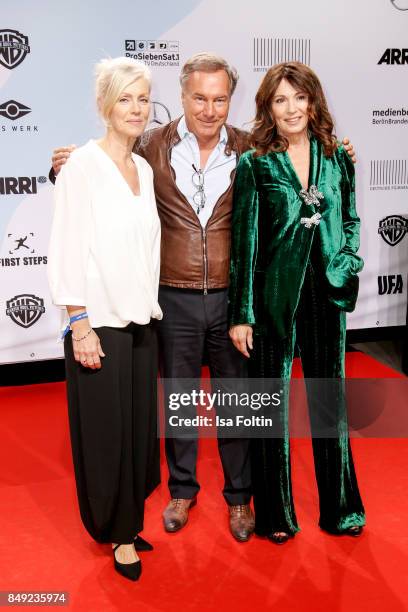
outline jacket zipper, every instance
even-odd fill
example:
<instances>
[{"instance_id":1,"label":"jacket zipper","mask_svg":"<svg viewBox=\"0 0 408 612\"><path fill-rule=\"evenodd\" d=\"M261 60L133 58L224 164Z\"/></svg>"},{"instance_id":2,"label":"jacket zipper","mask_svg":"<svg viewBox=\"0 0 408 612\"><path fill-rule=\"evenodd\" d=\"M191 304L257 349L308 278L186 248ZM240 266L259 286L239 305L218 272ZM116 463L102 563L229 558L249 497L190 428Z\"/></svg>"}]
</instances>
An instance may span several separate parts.
<instances>
[{"instance_id":1,"label":"jacket zipper","mask_svg":"<svg viewBox=\"0 0 408 612\"><path fill-rule=\"evenodd\" d=\"M202 229L203 245L203 252L204 274L204 285L203 287L204 291L204 295L207 295L208 291L208 271L207 250L206 235L206 231L203 227Z\"/></svg>"}]
</instances>

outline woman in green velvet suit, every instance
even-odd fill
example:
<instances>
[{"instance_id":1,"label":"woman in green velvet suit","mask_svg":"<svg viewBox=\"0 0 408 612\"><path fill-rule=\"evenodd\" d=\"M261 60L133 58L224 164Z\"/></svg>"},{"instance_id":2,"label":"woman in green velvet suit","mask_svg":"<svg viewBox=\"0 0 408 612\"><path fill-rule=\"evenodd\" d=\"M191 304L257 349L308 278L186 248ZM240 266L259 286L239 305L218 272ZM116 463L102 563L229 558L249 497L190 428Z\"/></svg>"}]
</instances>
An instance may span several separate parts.
<instances>
[{"instance_id":1,"label":"woman in green velvet suit","mask_svg":"<svg viewBox=\"0 0 408 612\"><path fill-rule=\"evenodd\" d=\"M249 377L290 379L295 345L299 348L305 378L342 379L344 375L346 313L354 309L358 291L358 273L364 265L358 254L360 222L355 209L354 167L343 147L338 145L333 134L333 124L320 82L312 70L296 61L273 66L265 76L256 95L256 115L252 137L252 149L240 157L235 179L231 266L230 307L231 338L236 348L249 358ZM346 409L341 394L332 391L326 394L330 418L334 424L334 435L324 435L318 428L316 411L323 398L309 397L313 450L320 505L320 527L329 533L359 535L365 522L364 510L358 488L347 429ZM299 531L292 496L288 426L288 400L287 396L274 416L283 429L279 438L255 439L251 442L252 475L257 534L266 536L280 544Z\"/></svg>"}]
</instances>

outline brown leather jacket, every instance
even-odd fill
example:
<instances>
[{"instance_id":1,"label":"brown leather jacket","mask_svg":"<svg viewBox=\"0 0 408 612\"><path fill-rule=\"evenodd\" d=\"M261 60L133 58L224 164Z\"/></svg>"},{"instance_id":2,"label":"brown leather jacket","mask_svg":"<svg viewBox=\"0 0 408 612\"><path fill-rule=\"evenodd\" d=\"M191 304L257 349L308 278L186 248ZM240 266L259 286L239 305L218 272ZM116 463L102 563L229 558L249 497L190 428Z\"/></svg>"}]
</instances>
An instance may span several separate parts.
<instances>
[{"instance_id":1,"label":"brown leather jacket","mask_svg":"<svg viewBox=\"0 0 408 612\"><path fill-rule=\"evenodd\" d=\"M174 287L204 290L223 288L229 285L229 276L233 183L235 169L231 175L231 184L217 202L204 230L201 225L189 202L178 189L175 180L175 174L170 164L171 147L181 140L177 131L178 119L164 126L147 132L135 146L134 151L144 157L153 168L156 199L162 228L161 249L161 265L160 284ZM233 151L239 156L249 148L247 133L226 124L228 137L226 148L226 153Z\"/></svg>"}]
</instances>

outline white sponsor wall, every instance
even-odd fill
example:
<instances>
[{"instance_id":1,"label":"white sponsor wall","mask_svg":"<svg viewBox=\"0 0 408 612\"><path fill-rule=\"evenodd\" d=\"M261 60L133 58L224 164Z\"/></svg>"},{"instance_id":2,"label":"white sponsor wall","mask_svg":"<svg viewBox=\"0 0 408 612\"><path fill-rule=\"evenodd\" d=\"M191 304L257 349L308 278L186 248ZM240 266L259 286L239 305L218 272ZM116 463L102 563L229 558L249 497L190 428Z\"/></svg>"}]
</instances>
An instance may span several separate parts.
<instances>
[{"instance_id":1,"label":"white sponsor wall","mask_svg":"<svg viewBox=\"0 0 408 612\"><path fill-rule=\"evenodd\" d=\"M348 317L348 328L371 328L405 324L408 259L408 0L289 0L285 2L270 0L223 0L154 0L150 3L133 0L56 3L49 0L2 1L0 19L0 364L60 357L63 348L57 342L60 315L50 302L46 273L46 257L52 210L52 186L47 179L51 152L55 146L73 143L80 144L102 133L93 98L93 64L102 57L129 54L145 58L154 73L154 124L165 123L181 113L178 79L179 70L186 59L195 52L206 50L221 54L237 67L241 77L231 106L230 123L247 128L254 112L254 95L265 71L274 62L296 59L309 63L322 80L335 121L337 136L350 136L357 150L357 205L362 220L361 253L365 261L357 310Z\"/></svg>"}]
</instances>

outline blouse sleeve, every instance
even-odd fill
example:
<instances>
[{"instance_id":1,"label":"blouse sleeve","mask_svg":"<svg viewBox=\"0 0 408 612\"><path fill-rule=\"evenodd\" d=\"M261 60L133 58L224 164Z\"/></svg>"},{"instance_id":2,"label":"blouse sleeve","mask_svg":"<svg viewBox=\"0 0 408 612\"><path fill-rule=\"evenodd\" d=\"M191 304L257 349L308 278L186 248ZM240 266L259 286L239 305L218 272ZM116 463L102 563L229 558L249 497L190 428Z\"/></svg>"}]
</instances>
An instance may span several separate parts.
<instances>
[{"instance_id":1,"label":"blouse sleeve","mask_svg":"<svg viewBox=\"0 0 408 612\"><path fill-rule=\"evenodd\" d=\"M158 295L158 290L160 278L160 264L161 242L161 225L159 216L157 210L157 205L154 191L153 172L149 164L149 171L150 189L152 205L154 213L154 220L152 224L152 248L153 266L155 287Z\"/></svg>"},{"instance_id":2,"label":"blouse sleeve","mask_svg":"<svg viewBox=\"0 0 408 612\"><path fill-rule=\"evenodd\" d=\"M252 153L248 152L241 157L237 166L234 188L232 230L229 301L229 309L230 325L247 324L255 324L255 319L253 305L253 280L257 254L258 232L258 196L253 169L253 160Z\"/></svg>"},{"instance_id":3,"label":"blouse sleeve","mask_svg":"<svg viewBox=\"0 0 408 612\"><path fill-rule=\"evenodd\" d=\"M344 246L342 252L352 257L354 273L358 273L363 267L363 260L357 254L360 244L360 220L356 210L355 185L355 170L353 162L343 148L340 149L340 159L342 175L341 191L342 195L342 211L343 229L346 241Z\"/></svg>"},{"instance_id":4,"label":"blouse sleeve","mask_svg":"<svg viewBox=\"0 0 408 612\"><path fill-rule=\"evenodd\" d=\"M90 246L91 222L91 200L88 181L78 162L71 157L58 175L54 192L54 215L51 230L48 258L48 276L52 299L55 305L60 306L73 305L86 306L86 277L88 258Z\"/></svg>"}]
</instances>

